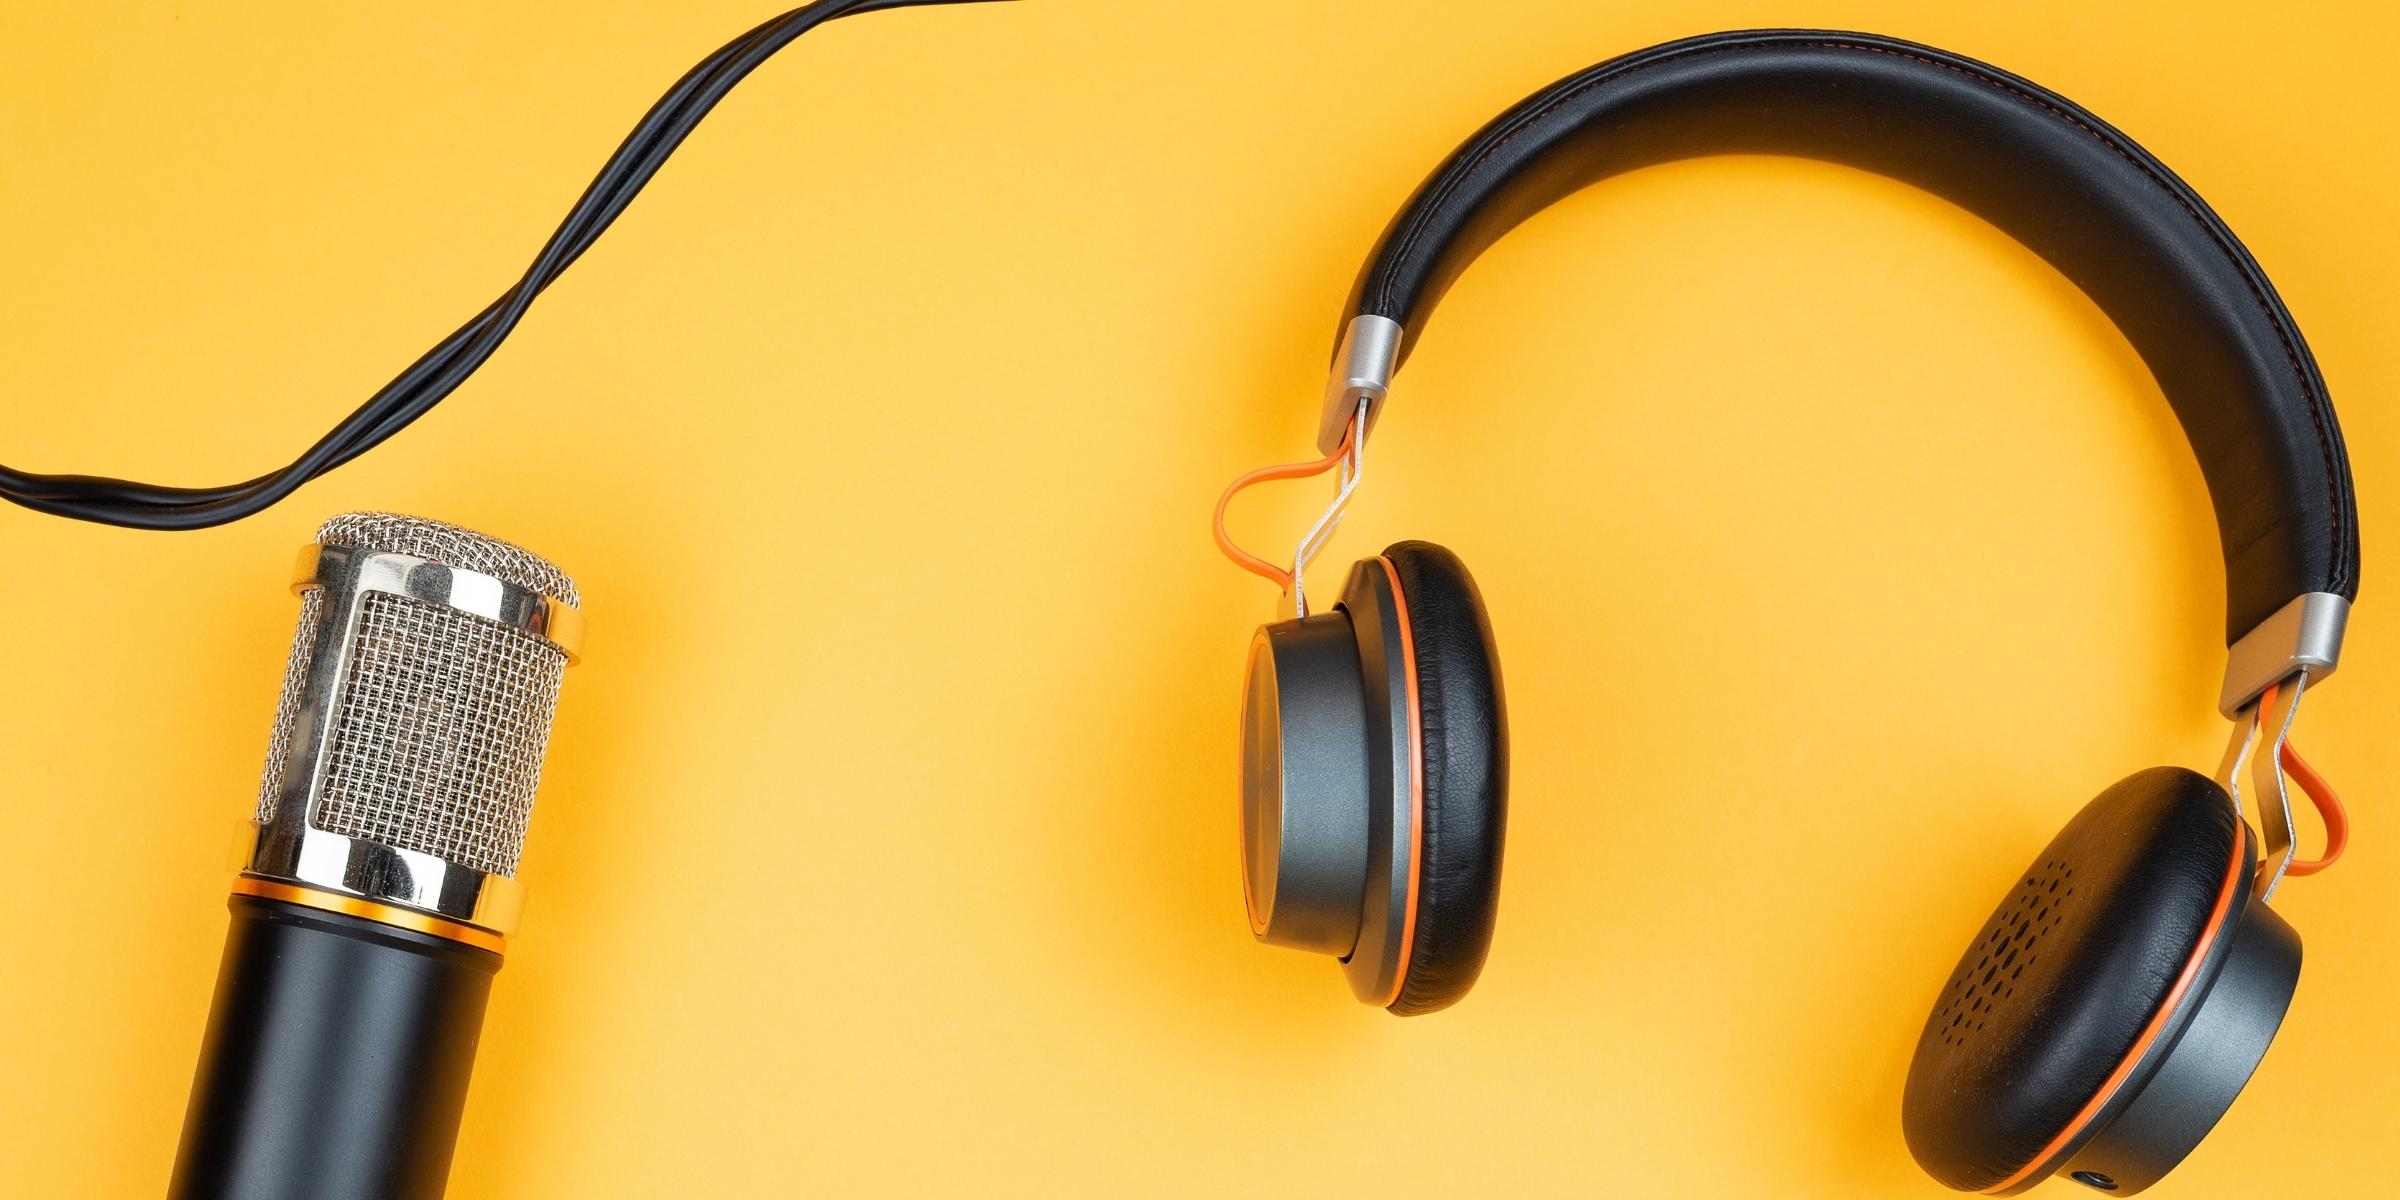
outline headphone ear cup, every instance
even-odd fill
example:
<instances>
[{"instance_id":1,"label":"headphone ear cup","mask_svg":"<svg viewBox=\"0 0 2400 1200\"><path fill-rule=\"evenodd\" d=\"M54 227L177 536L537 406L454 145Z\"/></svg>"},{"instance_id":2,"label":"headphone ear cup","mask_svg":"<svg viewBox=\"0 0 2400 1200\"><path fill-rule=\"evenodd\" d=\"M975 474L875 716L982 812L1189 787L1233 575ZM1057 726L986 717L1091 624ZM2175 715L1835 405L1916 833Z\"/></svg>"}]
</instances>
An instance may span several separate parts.
<instances>
[{"instance_id":1,"label":"headphone ear cup","mask_svg":"<svg viewBox=\"0 0 2400 1200\"><path fill-rule=\"evenodd\" d=\"M2250 904L2256 844L2219 784L2191 770L2161 767L2134 774L2091 801L2024 872L1958 962L1920 1036L1903 1099L1903 1133L1916 1160L1941 1183L1968 1191L2015 1191L2063 1168L2098 1190L2136 1192L2179 1160L2228 1106L2279 1023L2298 971L2298 938L2263 905Z\"/></svg>"},{"instance_id":2,"label":"headphone ear cup","mask_svg":"<svg viewBox=\"0 0 2400 1200\"><path fill-rule=\"evenodd\" d=\"M1388 1011L1404 1016L1434 1012L1458 1002L1471 989L1485 962L1494 928L1506 820L1507 736L1500 673L1490 625L1478 588L1457 556L1432 542L1409 541L1392 545L1384 552L1403 606L1414 662L1422 795L1414 924L1405 973Z\"/></svg>"}]
</instances>

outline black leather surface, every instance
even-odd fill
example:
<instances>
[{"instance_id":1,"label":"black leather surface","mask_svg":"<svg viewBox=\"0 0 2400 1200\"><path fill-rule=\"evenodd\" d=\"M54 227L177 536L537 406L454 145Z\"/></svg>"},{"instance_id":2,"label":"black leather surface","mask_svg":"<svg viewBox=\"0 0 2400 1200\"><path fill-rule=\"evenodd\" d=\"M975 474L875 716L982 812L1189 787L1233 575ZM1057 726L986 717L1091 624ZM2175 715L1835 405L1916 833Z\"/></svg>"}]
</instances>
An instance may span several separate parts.
<instances>
[{"instance_id":1,"label":"black leather surface","mask_svg":"<svg viewBox=\"0 0 2400 1200\"><path fill-rule=\"evenodd\" d=\"M1383 315L1404 325L1403 356L1413 348L1439 298L1485 247L1533 214L1590 183L1646 165L1713 154L1768 153L1835 161L1906 181L1978 213L2050 261L2107 312L2149 364L2193 444L2214 502L2228 575L2228 641L2239 637L2297 595L2318 590L2355 597L2358 554L2355 508L2341 438L2316 365L2288 312L2247 250L2189 187L2130 139L2058 95L1981 63L1920 45L1860 33L1750 30L1664 44L1591 67L1533 95L1477 132L1422 184L1380 239L1344 316Z\"/></svg>"},{"instance_id":2,"label":"black leather surface","mask_svg":"<svg viewBox=\"0 0 2400 1200\"><path fill-rule=\"evenodd\" d=\"M1402 1016L1429 1013L1455 1004L1471 989L1484 964L1494 928L1505 829L1507 770L1506 722L1496 652L1479 591L1458 557L1433 543L1409 541L1387 547L1406 607L1415 654L1423 745L1423 827L1418 902L1408 970L1391 1011Z\"/></svg>"},{"instance_id":3,"label":"black leather surface","mask_svg":"<svg viewBox=\"0 0 2400 1200\"><path fill-rule=\"evenodd\" d=\"M2183 768L2161 767L2134 774L2089 803L2017 879L1947 982L1917 1046L1903 1100L1903 1129L1912 1154L1935 1179L1963 1191L1991 1188L2028 1164L2067 1126L2127 1054L2200 944L2242 831L2225 793L2212 780ZM2229 911L2238 912L2247 895L2247 870Z\"/></svg>"}]
</instances>

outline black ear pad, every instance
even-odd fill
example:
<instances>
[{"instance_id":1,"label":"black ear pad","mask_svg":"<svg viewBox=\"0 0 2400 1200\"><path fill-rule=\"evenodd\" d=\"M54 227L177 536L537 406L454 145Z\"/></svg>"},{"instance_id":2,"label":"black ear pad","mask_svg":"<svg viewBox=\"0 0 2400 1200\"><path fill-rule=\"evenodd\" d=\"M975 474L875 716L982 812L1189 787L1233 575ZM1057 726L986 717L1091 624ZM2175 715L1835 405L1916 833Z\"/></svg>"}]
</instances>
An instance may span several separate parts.
<instances>
[{"instance_id":1,"label":"black ear pad","mask_svg":"<svg viewBox=\"0 0 2400 1200\"><path fill-rule=\"evenodd\" d=\"M1397 1015L1437 1012L1463 998L1482 971L1494 927L1506 816L1507 740L1499 670L1490 627L1479 591L1459 558L1439 545L1412 541L1393 544L1384 553L1396 576L1413 644L1421 730L1422 810L1419 887L1408 966L1397 999L1387 1007Z\"/></svg>"},{"instance_id":2,"label":"black ear pad","mask_svg":"<svg viewBox=\"0 0 2400 1200\"><path fill-rule=\"evenodd\" d=\"M2197 772L2167 766L2136 773L2091 801L2024 872L1959 961L1920 1037L1906 1087L1902 1117L1907 1144L1925 1171L1950 1187L1978 1192L2009 1183L2037 1161L2063 1161L2065 1136L2124 1061L2152 1050L2152 1024L2190 962L2230 935L2249 898L2252 842L2222 788Z\"/></svg>"}]
</instances>

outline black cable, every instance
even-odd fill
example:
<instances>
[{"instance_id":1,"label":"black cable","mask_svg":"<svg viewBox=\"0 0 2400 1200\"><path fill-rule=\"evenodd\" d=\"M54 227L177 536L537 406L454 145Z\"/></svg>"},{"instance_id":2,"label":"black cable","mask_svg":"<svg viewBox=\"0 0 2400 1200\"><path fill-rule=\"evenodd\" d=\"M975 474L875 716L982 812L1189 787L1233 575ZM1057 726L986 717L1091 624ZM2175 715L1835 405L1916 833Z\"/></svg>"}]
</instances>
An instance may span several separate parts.
<instances>
[{"instance_id":1,"label":"black cable","mask_svg":"<svg viewBox=\"0 0 2400 1200\"><path fill-rule=\"evenodd\" d=\"M913 6L984 2L991 0L817 0L754 27L692 68L652 106L591 182L518 281L497 299L409 366L285 468L240 483L202 488L166 486L106 477L27 473L0 465L0 498L39 512L111 525L158 530L198 529L234 521L269 507L309 481L356 458L410 425L455 390L497 350L536 298L593 244L715 105L758 65L805 32L838 17Z\"/></svg>"}]
</instances>

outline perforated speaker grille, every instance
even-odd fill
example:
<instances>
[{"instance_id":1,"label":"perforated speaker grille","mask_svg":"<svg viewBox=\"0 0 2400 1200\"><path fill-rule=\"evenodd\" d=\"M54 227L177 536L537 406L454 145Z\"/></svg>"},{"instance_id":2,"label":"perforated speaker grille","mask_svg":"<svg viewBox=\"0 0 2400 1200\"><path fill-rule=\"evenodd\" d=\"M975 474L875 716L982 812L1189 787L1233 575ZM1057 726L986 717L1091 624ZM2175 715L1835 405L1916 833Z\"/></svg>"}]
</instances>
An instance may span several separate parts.
<instances>
[{"instance_id":1,"label":"perforated speaker grille","mask_svg":"<svg viewBox=\"0 0 2400 1200\"><path fill-rule=\"evenodd\" d=\"M2038 961L2040 942L2058 924L2068 902L2075 895L2074 867L2063 859L2047 859L2026 877L2004 906L1962 968L1946 986L1931 1022L1947 1046L1963 1046L1984 1028L1991 1010L2014 997L2018 980Z\"/></svg>"}]
</instances>

